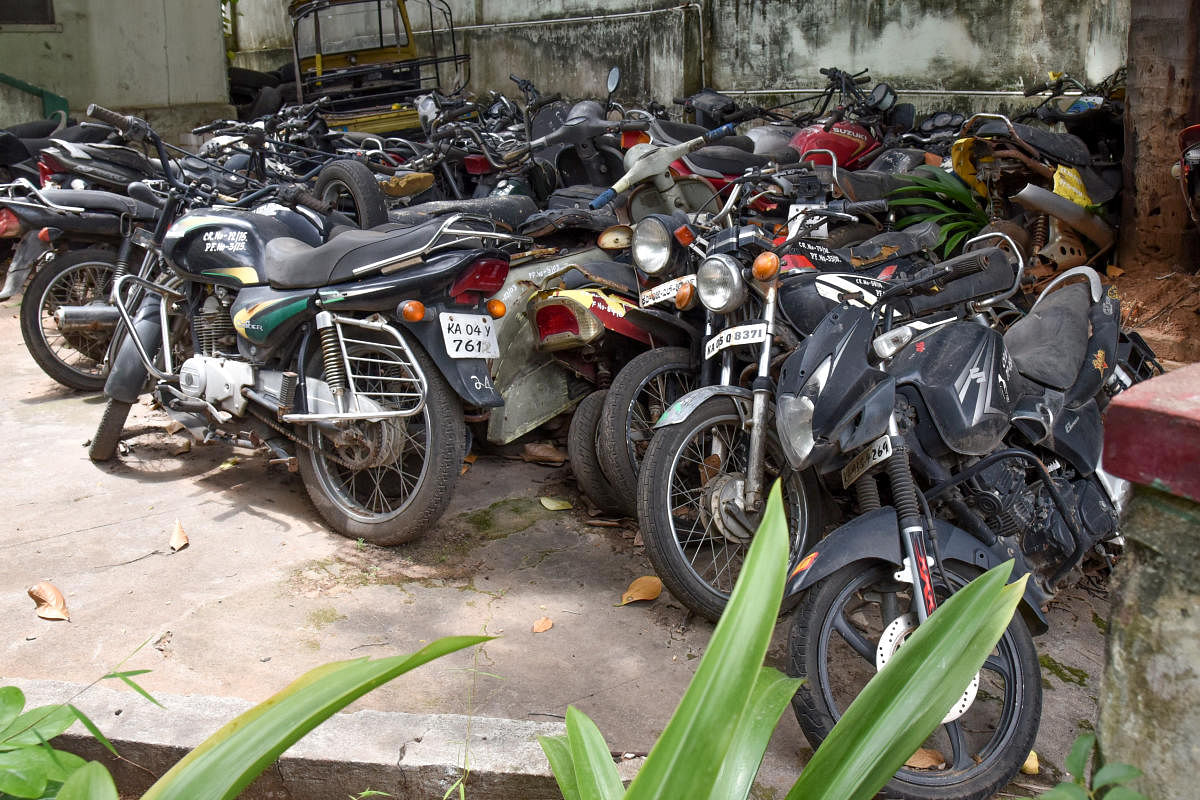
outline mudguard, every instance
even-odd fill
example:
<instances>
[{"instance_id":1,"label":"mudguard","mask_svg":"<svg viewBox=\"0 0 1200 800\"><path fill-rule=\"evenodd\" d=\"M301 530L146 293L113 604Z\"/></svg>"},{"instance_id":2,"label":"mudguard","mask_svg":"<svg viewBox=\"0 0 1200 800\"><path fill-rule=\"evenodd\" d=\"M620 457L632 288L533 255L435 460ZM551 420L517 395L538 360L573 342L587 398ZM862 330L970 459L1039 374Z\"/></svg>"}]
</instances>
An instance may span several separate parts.
<instances>
[{"instance_id":1,"label":"mudguard","mask_svg":"<svg viewBox=\"0 0 1200 800\"><path fill-rule=\"evenodd\" d=\"M882 560L900 567L903 563L896 512L890 505L862 515L839 527L790 567L784 593L783 608L788 609L798 604L802 592L845 566L858 562ZM1015 561L1012 578L1017 578L1031 571L1022 554L1009 551L1001 541L989 547L965 531L943 520L934 520L943 560L959 562L985 571L1010 559ZM1033 579L1027 582L1021 606L1023 615L1033 634L1039 635L1049 628L1041 606L1050 598Z\"/></svg>"},{"instance_id":2,"label":"mudguard","mask_svg":"<svg viewBox=\"0 0 1200 800\"><path fill-rule=\"evenodd\" d=\"M427 321L412 323L399 319L403 326L415 336L435 363L454 391L469 405L485 408L501 407L505 404L503 399L492 383L487 363L484 359L451 359L446 351L440 327L435 321L437 317L437 308L430 307L431 315L427 313Z\"/></svg>"},{"instance_id":3,"label":"mudguard","mask_svg":"<svg viewBox=\"0 0 1200 800\"><path fill-rule=\"evenodd\" d=\"M674 346L687 347L695 351L701 338L700 330L671 313L655 309L637 308L628 308L625 313L626 319L647 331L658 346Z\"/></svg>"},{"instance_id":4,"label":"mudguard","mask_svg":"<svg viewBox=\"0 0 1200 800\"><path fill-rule=\"evenodd\" d=\"M118 402L135 403L146 383L147 370L133 341L125 334L112 362L111 368L104 389L104 394ZM146 352L153 360L162 345L161 323L159 310L161 299L157 294L147 293L134 317L134 332Z\"/></svg>"},{"instance_id":5,"label":"mudguard","mask_svg":"<svg viewBox=\"0 0 1200 800\"><path fill-rule=\"evenodd\" d=\"M750 403L753 399L753 394L751 390L739 386L719 385L713 385L694 390L685 395L669 407L655 424L654 429L662 428L682 422L702 403L712 397L721 396L727 396ZM739 412L748 419L749 413L749 408L743 408L742 404L738 403Z\"/></svg>"},{"instance_id":6,"label":"mudguard","mask_svg":"<svg viewBox=\"0 0 1200 800\"><path fill-rule=\"evenodd\" d=\"M0 291L0 300L7 300L23 289L34 263L45 254L49 252L49 246L38 238L39 229L27 231L22 237L10 261L7 275L3 287Z\"/></svg>"}]
</instances>

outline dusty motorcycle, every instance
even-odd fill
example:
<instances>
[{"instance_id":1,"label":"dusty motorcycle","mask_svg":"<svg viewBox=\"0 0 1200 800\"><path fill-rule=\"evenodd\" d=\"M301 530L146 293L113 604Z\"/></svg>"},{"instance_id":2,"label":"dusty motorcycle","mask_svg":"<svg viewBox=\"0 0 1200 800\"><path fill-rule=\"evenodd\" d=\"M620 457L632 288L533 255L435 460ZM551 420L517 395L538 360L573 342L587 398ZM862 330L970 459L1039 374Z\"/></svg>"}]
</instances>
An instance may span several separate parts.
<instances>
[{"instance_id":1,"label":"dusty motorcycle","mask_svg":"<svg viewBox=\"0 0 1200 800\"><path fill-rule=\"evenodd\" d=\"M276 461L299 473L317 510L337 533L383 545L398 544L426 531L449 504L467 443L463 409L490 409L504 402L491 384L485 359L499 356L493 324L504 308L484 301L498 290L508 273L508 256L499 248L511 239L486 221L458 215L412 228L344 232L317 248L294 238L284 224L240 208L197 209L154 231L165 269L149 278L127 273L114 281L114 301L126 328L104 388L108 401L88 454L99 462L116 455L127 414L148 383L165 410L199 438L270 449ZM310 194L277 188L278 202L325 207ZM145 123L102 109L88 110L122 129ZM186 189L172 178L164 221ZM162 142L151 133L150 139L161 152Z\"/></svg>"},{"instance_id":2,"label":"dusty motorcycle","mask_svg":"<svg viewBox=\"0 0 1200 800\"><path fill-rule=\"evenodd\" d=\"M937 764L903 767L884 790L891 796L920 800L990 797L1017 773L1034 743L1041 709L1041 674L1031 634L1048 630L1042 607L1089 551L1114 538L1128 485L1100 469L1102 434L1100 409L1108 396L1137 378L1126 363L1118 364L1120 304L1089 267L1062 275L1004 335L980 320L1023 274L998 247L983 247L934 266L885 289L868 308L847 302L832 310L781 370L776 404L778 435L790 469L813 469L831 489L853 498L853 517L792 562L784 608L797 604L789 637L790 672L808 678L792 702L801 726L815 747L865 684L939 604L983 570L1012 559L1014 576L1030 575L1022 606L985 664L924 746ZM918 328L909 323L914 314L965 305L941 323ZM1075 277L1086 281L1056 288Z\"/></svg>"}]
</instances>

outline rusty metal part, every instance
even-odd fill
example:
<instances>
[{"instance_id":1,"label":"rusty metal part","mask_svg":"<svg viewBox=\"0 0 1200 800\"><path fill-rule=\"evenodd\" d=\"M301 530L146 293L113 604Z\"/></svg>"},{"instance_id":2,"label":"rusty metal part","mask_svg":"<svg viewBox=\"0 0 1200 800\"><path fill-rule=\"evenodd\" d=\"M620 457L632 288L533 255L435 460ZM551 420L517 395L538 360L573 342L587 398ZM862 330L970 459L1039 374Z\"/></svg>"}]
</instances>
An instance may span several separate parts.
<instances>
[{"instance_id":1,"label":"rusty metal part","mask_svg":"<svg viewBox=\"0 0 1200 800\"><path fill-rule=\"evenodd\" d=\"M1015 149L1005 148L994 150L994 156L998 158L1012 158L1019 161L1032 171L1048 180L1053 180L1054 173L1054 169Z\"/></svg>"},{"instance_id":2,"label":"rusty metal part","mask_svg":"<svg viewBox=\"0 0 1200 800\"><path fill-rule=\"evenodd\" d=\"M1075 231L1055 219L1052 224L1052 229L1054 236L1045 246L1038 251L1038 255L1052 263L1058 271L1088 263L1086 251L1081 238Z\"/></svg>"}]
</instances>

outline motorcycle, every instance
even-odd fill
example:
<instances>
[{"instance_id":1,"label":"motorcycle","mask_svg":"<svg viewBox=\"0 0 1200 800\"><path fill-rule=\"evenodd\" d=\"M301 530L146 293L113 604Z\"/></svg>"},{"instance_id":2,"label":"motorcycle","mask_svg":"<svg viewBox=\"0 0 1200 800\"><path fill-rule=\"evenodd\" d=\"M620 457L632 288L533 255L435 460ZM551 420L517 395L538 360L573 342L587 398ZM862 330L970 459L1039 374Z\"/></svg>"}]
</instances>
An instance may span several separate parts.
<instances>
[{"instance_id":1,"label":"motorcycle","mask_svg":"<svg viewBox=\"0 0 1200 800\"><path fill-rule=\"evenodd\" d=\"M1181 131L1178 138L1180 153L1179 159L1172 167L1172 175L1178 180L1190 218L1194 224L1200 224L1200 125L1192 125Z\"/></svg>"},{"instance_id":2,"label":"motorcycle","mask_svg":"<svg viewBox=\"0 0 1200 800\"><path fill-rule=\"evenodd\" d=\"M942 764L903 767L884 791L911 800L990 797L1017 773L1034 743L1041 709L1041 675L1032 636L1048 630L1043 607L1088 553L1115 539L1128 484L1103 472L1101 410L1108 397L1147 375L1117 356L1129 343L1119 331L1120 303L1089 266L1070 270L1048 286L1027 314L1001 334L986 318L1020 283L1024 269L997 247L983 247L928 268L878 294L871 304L840 303L782 366L776 397L778 435L789 470L814 470L828 486L853 498L853 517L792 561L783 607L795 609L788 639L790 673L808 678L792 702L800 725L815 747L862 688L938 605L983 570L1013 559L1013 576L1029 575L1023 602L990 658L924 746ZM956 306L962 309L932 326L915 326L915 316Z\"/></svg>"},{"instance_id":3,"label":"motorcycle","mask_svg":"<svg viewBox=\"0 0 1200 800\"><path fill-rule=\"evenodd\" d=\"M245 209L271 192L278 203L327 210L318 199L296 187L266 187L231 205L193 210L174 220L187 188L168 174L169 195L152 239L164 269L147 277L131 273L116 278L112 294L124 328L105 387L107 403L88 453L97 462L116 456L127 414L147 384L164 409L197 438L270 449L275 461L299 473L318 512L339 534L386 546L406 541L426 531L448 506L468 443L463 411L496 408L504 403L490 381L485 359L498 357L494 323L506 310L491 297L506 280L509 264L504 247L513 239L485 220L458 215L411 228L343 232L318 247L297 240L285 224ZM142 120L92 106L88 112L125 131L141 130L165 160L164 143Z\"/></svg>"}]
</instances>

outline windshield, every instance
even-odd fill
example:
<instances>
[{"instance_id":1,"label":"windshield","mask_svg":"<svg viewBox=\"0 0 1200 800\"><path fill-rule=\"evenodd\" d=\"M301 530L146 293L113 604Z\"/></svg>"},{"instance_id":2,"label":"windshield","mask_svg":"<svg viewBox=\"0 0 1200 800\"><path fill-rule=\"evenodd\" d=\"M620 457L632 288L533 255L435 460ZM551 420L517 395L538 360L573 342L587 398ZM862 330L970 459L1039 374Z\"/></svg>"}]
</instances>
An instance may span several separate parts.
<instances>
[{"instance_id":1,"label":"windshield","mask_svg":"<svg viewBox=\"0 0 1200 800\"><path fill-rule=\"evenodd\" d=\"M320 8L299 21L296 28L296 43L300 59L310 57L317 53L316 41L319 30L320 50L325 55L392 46L404 46L408 44L403 25L398 23L398 13L394 2L387 0L366 0L362 2L334 4Z\"/></svg>"}]
</instances>

